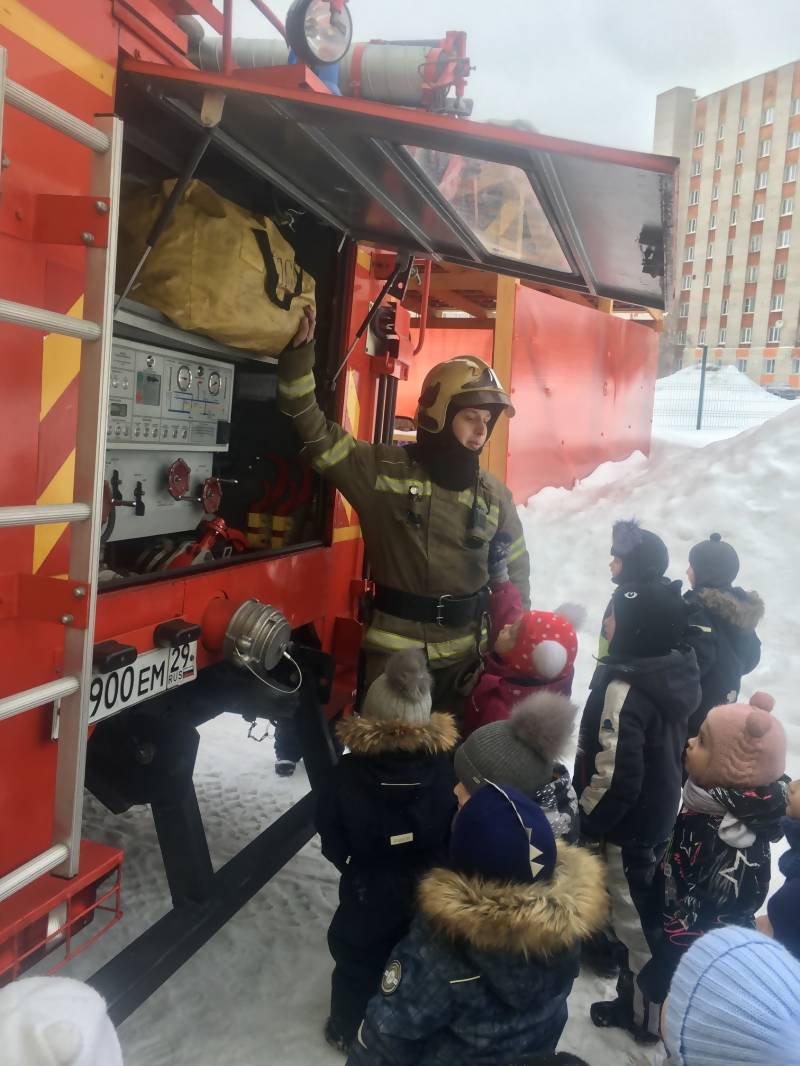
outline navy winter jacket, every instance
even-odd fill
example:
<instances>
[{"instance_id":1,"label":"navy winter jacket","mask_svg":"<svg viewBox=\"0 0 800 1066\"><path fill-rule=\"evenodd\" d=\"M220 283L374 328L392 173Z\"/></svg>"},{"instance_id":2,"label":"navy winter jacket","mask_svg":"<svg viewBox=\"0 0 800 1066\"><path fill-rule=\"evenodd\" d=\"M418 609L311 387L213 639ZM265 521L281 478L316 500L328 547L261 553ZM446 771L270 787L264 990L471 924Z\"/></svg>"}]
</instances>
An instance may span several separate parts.
<instances>
[{"instance_id":1,"label":"navy winter jacket","mask_svg":"<svg viewBox=\"0 0 800 1066\"><path fill-rule=\"evenodd\" d=\"M529 885L496 882L436 868L421 882L418 914L407 937L397 947L383 975L380 994L371 1000L346 1066L496 1066L522 1056L554 1051L567 1020L567 999L579 969L579 943L602 927L608 913L602 863L591 852L559 842L556 869L550 881Z\"/></svg>"},{"instance_id":2,"label":"navy winter jacket","mask_svg":"<svg viewBox=\"0 0 800 1066\"><path fill-rule=\"evenodd\" d=\"M648 658L604 659L596 670L581 721L573 783L579 799L582 835L589 838L604 838L619 846L650 848L662 845L670 838L682 791L682 758L687 739L688 720L700 701L699 673L694 650L684 646L663 656Z\"/></svg>"},{"instance_id":3,"label":"navy winter jacket","mask_svg":"<svg viewBox=\"0 0 800 1066\"><path fill-rule=\"evenodd\" d=\"M735 702L738 697L742 677L754 670L760 661L761 645L755 630L764 615L764 605L757 593L732 586L728 589L701 588L687 592L684 599L689 609L688 626L685 637L688 644L695 649L701 676L702 699L699 706L689 720L689 736L696 736L710 709L721 704Z\"/></svg>"},{"instance_id":4,"label":"navy winter jacket","mask_svg":"<svg viewBox=\"0 0 800 1066\"><path fill-rule=\"evenodd\" d=\"M775 939L782 943L796 958L800 959L800 819L783 817L781 827L791 848L782 855L779 861L779 868L785 877L785 883L770 900L768 906L768 915L773 928Z\"/></svg>"}]
</instances>

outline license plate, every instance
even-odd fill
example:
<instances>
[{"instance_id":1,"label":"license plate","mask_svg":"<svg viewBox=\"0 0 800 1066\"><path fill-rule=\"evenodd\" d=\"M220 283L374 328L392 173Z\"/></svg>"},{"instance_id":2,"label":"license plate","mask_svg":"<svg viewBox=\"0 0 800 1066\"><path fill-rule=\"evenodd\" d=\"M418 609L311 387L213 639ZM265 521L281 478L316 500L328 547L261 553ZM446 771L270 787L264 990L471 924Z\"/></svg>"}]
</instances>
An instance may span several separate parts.
<instances>
[{"instance_id":1,"label":"license plate","mask_svg":"<svg viewBox=\"0 0 800 1066\"><path fill-rule=\"evenodd\" d=\"M174 648L156 649L139 655L134 663L106 674L93 675L89 691L90 713L89 719L92 724L112 716L129 707L194 680L197 675L196 659L197 641Z\"/></svg>"}]
</instances>

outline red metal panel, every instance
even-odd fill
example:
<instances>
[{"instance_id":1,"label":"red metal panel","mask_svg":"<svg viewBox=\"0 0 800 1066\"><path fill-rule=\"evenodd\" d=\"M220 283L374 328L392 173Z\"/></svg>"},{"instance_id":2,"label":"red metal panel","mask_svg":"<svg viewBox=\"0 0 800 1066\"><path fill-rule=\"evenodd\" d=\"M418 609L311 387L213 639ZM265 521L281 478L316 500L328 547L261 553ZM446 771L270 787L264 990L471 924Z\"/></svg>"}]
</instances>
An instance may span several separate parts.
<instances>
[{"instance_id":1,"label":"red metal panel","mask_svg":"<svg viewBox=\"0 0 800 1066\"><path fill-rule=\"evenodd\" d=\"M414 417L423 379L430 369L438 363L458 355L469 354L474 355L492 364L494 332L492 328L482 329L438 329L429 327L427 331L424 346L420 353L411 360L408 380L398 384L397 415L410 418Z\"/></svg>"},{"instance_id":2,"label":"red metal panel","mask_svg":"<svg viewBox=\"0 0 800 1066\"><path fill-rule=\"evenodd\" d=\"M545 485L569 487L607 460L620 460L638 449L648 454L659 337L652 330L594 310L563 301L525 287L518 288L512 354L512 397L518 414L510 423L507 482L517 502L523 503Z\"/></svg>"}]
</instances>

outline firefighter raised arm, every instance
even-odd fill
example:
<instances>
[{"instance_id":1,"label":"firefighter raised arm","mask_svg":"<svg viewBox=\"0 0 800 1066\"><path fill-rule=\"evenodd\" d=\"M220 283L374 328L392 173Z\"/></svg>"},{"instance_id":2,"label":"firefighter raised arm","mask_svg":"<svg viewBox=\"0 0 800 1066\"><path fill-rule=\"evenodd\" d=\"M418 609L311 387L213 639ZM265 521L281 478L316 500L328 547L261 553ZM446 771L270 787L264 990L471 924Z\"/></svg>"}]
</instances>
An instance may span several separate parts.
<instances>
[{"instance_id":1,"label":"firefighter raised arm","mask_svg":"<svg viewBox=\"0 0 800 1066\"><path fill-rule=\"evenodd\" d=\"M488 597L488 558L491 541L500 533L510 542L507 558L510 579L518 586L525 609L530 605L530 566L521 525L509 489L479 466L480 454L502 412L513 415L513 408L494 371L476 356L460 356L434 366L425 379L416 414L417 442L411 446L376 445L356 439L338 424L327 421L315 399L313 310L309 309L292 343L280 358L278 393L281 410L292 418L314 470L332 482L358 513L376 591L363 646L367 656L365 681L368 685L382 670L389 653L411 647L424 649L434 676L436 708L460 711L459 694L478 664Z\"/></svg>"}]
</instances>

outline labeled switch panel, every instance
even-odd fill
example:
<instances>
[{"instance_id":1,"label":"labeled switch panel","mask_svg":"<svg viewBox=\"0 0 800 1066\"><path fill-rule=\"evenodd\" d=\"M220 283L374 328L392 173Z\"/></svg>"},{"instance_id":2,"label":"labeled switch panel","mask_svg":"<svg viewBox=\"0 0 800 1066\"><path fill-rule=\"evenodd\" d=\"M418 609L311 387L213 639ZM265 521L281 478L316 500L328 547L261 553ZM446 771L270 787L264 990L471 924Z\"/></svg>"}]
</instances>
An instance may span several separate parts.
<instances>
[{"instance_id":1,"label":"labeled switch panel","mask_svg":"<svg viewBox=\"0 0 800 1066\"><path fill-rule=\"evenodd\" d=\"M108 423L108 448L123 448L215 452L226 452L233 393L234 369L228 364L178 353L137 342L115 339L112 352L109 392Z\"/></svg>"}]
</instances>

